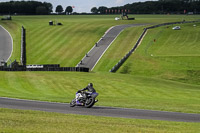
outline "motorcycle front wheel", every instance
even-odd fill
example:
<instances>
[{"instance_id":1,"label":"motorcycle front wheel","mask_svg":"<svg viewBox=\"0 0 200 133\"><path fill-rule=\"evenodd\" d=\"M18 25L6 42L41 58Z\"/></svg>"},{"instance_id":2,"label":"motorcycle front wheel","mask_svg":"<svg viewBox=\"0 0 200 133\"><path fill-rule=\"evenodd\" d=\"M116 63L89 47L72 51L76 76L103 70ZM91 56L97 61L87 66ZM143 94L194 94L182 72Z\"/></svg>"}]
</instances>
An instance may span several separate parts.
<instances>
[{"instance_id":1,"label":"motorcycle front wheel","mask_svg":"<svg viewBox=\"0 0 200 133\"><path fill-rule=\"evenodd\" d=\"M75 107L76 105L76 100L75 99L70 102L70 107Z\"/></svg>"}]
</instances>

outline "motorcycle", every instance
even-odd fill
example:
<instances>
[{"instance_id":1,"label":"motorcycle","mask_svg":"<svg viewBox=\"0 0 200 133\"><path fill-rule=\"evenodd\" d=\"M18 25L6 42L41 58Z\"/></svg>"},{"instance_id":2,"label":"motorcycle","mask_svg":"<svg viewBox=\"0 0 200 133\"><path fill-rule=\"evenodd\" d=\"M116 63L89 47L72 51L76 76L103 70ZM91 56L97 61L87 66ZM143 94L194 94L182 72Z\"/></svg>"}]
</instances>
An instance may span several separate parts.
<instances>
[{"instance_id":1,"label":"motorcycle","mask_svg":"<svg viewBox=\"0 0 200 133\"><path fill-rule=\"evenodd\" d=\"M83 106L87 108L90 108L97 102L99 101L95 99L98 95L99 94L95 92L95 93L78 92L77 92L75 96L75 100L74 98L70 103L70 107L81 106Z\"/></svg>"}]
</instances>

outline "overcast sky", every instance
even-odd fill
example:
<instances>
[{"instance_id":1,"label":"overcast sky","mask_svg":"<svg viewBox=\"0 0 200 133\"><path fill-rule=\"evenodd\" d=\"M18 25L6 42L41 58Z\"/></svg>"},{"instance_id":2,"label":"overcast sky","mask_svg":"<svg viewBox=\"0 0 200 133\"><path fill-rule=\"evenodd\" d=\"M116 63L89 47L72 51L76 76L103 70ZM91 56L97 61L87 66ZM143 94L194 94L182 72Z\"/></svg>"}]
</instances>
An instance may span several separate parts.
<instances>
[{"instance_id":1,"label":"overcast sky","mask_svg":"<svg viewBox=\"0 0 200 133\"><path fill-rule=\"evenodd\" d=\"M44 1L52 3L54 8L53 10L55 13L55 9L57 5L62 5L64 10L68 6L73 6L75 7L74 10L73 8L74 12L90 12L91 8L94 7L104 6L109 7L122 6L129 3L131 4L135 2L140 2L138 1L143 2L148 0L37 0L35 1L40 1L44 2ZM0 2L11 1L9 0L0 0ZM15 1L20 1L18 0L12 0ZM148 1L152 1L154 0L150 0Z\"/></svg>"}]
</instances>

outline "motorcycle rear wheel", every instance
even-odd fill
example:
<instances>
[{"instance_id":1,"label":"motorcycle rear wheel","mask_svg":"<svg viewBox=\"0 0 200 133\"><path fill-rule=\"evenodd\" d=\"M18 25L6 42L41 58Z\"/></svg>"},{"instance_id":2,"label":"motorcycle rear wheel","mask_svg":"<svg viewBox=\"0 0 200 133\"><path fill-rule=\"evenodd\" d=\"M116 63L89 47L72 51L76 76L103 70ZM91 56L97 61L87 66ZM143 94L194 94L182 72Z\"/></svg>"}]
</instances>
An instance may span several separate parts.
<instances>
[{"instance_id":1,"label":"motorcycle rear wheel","mask_svg":"<svg viewBox=\"0 0 200 133\"><path fill-rule=\"evenodd\" d=\"M87 108L91 108L95 103L95 99L93 98L89 98L86 100L85 107Z\"/></svg>"}]
</instances>

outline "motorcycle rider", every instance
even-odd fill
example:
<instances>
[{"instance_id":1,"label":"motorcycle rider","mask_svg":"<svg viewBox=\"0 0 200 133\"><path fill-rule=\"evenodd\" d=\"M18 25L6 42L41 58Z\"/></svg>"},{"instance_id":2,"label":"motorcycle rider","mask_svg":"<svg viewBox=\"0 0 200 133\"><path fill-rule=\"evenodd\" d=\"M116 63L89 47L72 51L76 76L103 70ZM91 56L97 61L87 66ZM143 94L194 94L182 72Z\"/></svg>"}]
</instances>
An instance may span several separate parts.
<instances>
[{"instance_id":1,"label":"motorcycle rider","mask_svg":"<svg viewBox=\"0 0 200 133\"><path fill-rule=\"evenodd\" d=\"M70 107L73 107L77 105L78 106L84 106L88 108L92 107L96 102L98 102L97 98L96 100L95 98L99 95L94 88L92 83L89 83L87 87L86 85L86 87L82 89L77 91L75 98L75 100L74 98L70 104Z\"/></svg>"},{"instance_id":2,"label":"motorcycle rider","mask_svg":"<svg viewBox=\"0 0 200 133\"><path fill-rule=\"evenodd\" d=\"M80 90L78 90L78 93L81 93L81 91L85 100L87 98L89 94L94 93L96 93L96 90L94 88L92 83L89 83L88 86L87 86L84 88ZM87 91L86 92L86 90L87 90ZM79 100L79 99L78 98L78 100Z\"/></svg>"}]
</instances>

